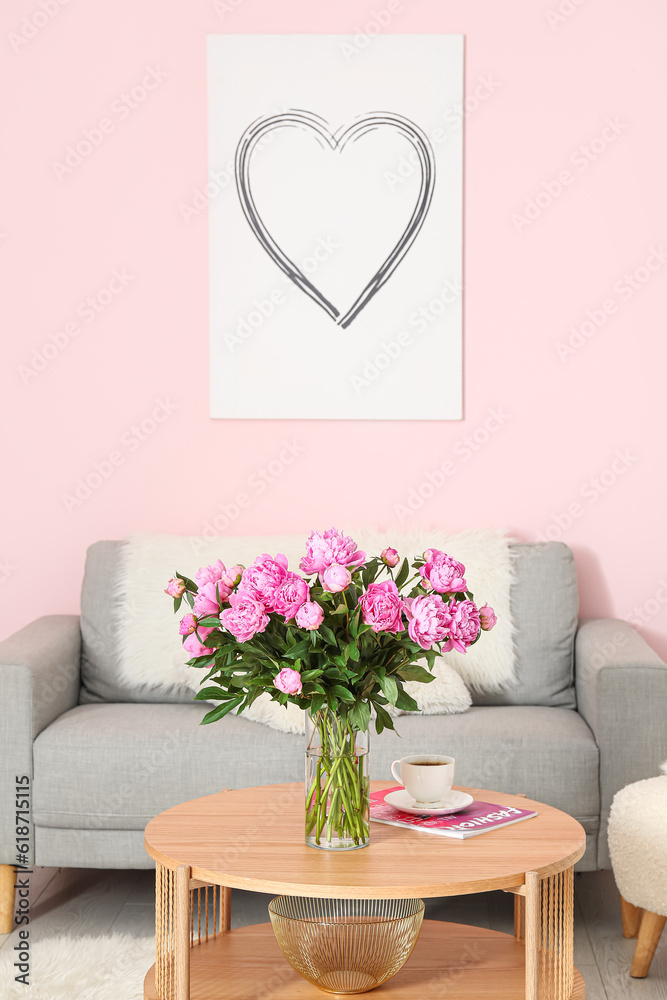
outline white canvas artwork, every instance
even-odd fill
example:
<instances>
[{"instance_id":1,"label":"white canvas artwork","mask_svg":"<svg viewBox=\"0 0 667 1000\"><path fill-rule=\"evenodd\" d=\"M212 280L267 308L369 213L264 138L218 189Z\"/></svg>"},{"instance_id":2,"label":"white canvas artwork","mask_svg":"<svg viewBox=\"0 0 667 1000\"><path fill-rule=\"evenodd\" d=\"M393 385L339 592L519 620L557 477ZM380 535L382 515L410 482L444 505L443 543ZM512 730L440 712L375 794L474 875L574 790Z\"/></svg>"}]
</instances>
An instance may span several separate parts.
<instances>
[{"instance_id":1,"label":"white canvas artwork","mask_svg":"<svg viewBox=\"0 0 667 1000\"><path fill-rule=\"evenodd\" d=\"M364 50L356 49L353 35L215 35L208 38L210 332L211 416L219 418L437 420L462 418L462 117L456 113L463 103L463 40L461 35L386 35L374 37Z\"/></svg>"}]
</instances>

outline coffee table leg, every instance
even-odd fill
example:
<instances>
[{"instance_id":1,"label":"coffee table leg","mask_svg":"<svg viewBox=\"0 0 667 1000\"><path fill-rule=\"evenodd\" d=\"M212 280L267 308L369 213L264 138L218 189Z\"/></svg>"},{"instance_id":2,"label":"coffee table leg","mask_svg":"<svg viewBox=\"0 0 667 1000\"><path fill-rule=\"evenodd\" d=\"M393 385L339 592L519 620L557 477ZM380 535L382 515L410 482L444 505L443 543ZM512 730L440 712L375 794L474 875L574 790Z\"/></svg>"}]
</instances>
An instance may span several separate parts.
<instances>
[{"instance_id":1,"label":"coffee table leg","mask_svg":"<svg viewBox=\"0 0 667 1000\"><path fill-rule=\"evenodd\" d=\"M156 868L156 942L155 987L160 1000L190 1000L190 965L191 949L217 936L218 932L229 932L231 925L231 889L208 884L191 878L190 866L182 866L173 870L157 863Z\"/></svg>"},{"instance_id":2,"label":"coffee table leg","mask_svg":"<svg viewBox=\"0 0 667 1000\"><path fill-rule=\"evenodd\" d=\"M539 996L549 1000L570 1000L574 984L573 947L574 915L574 900L573 867L541 880L537 872L527 872L525 878L525 959L526 969L525 994L526 1000L538 1000Z\"/></svg>"},{"instance_id":3,"label":"coffee table leg","mask_svg":"<svg viewBox=\"0 0 667 1000\"><path fill-rule=\"evenodd\" d=\"M174 870L156 864L156 961L155 966L156 990L161 1000L189 1000L190 994L191 901L191 872L189 866L181 866Z\"/></svg>"}]
</instances>

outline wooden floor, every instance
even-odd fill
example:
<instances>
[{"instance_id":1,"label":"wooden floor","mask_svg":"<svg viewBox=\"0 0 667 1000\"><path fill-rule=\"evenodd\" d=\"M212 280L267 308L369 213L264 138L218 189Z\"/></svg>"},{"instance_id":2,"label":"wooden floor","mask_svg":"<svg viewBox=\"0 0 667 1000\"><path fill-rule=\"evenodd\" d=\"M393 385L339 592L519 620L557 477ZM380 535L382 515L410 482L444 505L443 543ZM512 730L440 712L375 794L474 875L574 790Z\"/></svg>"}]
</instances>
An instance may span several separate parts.
<instances>
[{"instance_id":1,"label":"wooden floor","mask_svg":"<svg viewBox=\"0 0 667 1000\"><path fill-rule=\"evenodd\" d=\"M64 934L94 936L111 932L125 932L148 937L154 934L153 872L37 869L32 877L31 894L31 939L37 946L40 937ZM623 939L617 893L611 871L579 874L575 880L576 903L575 918L575 963L585 979L587 1000L667 1000L667 933L663 935L648 977L644 980L632 980L628 974L635 942ZM513 933L513 898L504 892L427 901L426 917L462 922ZM232 927L268 920L266 906L270 897L235 890L232 907ZM0 938L0 950L15 943L15 933Z\"/></svg>"}]
</instances>

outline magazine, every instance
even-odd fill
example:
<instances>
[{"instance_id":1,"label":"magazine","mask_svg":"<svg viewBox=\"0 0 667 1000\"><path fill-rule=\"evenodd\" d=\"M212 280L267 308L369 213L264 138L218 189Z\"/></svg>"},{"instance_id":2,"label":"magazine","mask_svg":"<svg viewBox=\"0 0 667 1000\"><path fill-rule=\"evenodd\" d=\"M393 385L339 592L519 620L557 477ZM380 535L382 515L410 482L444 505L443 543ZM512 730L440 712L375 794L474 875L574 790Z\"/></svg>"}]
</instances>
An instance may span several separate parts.
<instances>
[{"instance_id":1,"label":"magazine","mask_svg":"<svg viewBox=\"0 0 667 1000\"><path fill-rule=\"evenodd\" d=\"M427 815L419 816L397 809L385 802L385 797L388 793L399 790L394 787L370 793L370 820L405 828L416 829L453 838L464 839L507 826L537 816L536 811L475 800L467 807L452 815Z\"/></svg>"}]
</instances>

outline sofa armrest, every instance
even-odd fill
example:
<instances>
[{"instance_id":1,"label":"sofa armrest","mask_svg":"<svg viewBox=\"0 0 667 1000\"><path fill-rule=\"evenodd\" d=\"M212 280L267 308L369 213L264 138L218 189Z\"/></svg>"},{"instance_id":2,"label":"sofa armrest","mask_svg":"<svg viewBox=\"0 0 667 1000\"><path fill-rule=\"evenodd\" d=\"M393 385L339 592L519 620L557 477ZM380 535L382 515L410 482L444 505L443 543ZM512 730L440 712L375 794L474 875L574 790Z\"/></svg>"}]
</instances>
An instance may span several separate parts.
<instances>
[{"instance_id":1,"label":"sofa armrest","mask_svg":"<svg viewBox=\"0 0 667 1000\"><path fill-rule=\"evenodd\" d=\"M17 840L15 805L17 777L28 776L32 790L32 744L37 735L58 717L78 703L80 684L80 662L81 636L78 616L71 615L44 616L0 643L0 806L0 864L16 864ZM33 863L32 827L30 823L30 852L25 856L28 862Z\"/></svg>"},{"instance_id":2,"label":"sofa armrest","mask_svg":"<svg viewBox=\"0 0 667 1000\"><path fill-rule=\"evenodd\" d=\"M610 868L610 858L607 843L607 825L612 800L615 793L627 784L659 774L659 766L667 757L667 666L630 624L624 621L608 619L592 619L581 622L575 640L575 679L578 710L593 732L600 754L600 786L601 812L598 848L598 868Z\"/></svg>"}]
</instances>

